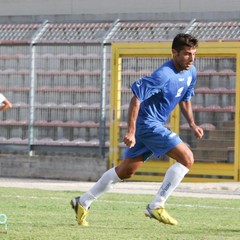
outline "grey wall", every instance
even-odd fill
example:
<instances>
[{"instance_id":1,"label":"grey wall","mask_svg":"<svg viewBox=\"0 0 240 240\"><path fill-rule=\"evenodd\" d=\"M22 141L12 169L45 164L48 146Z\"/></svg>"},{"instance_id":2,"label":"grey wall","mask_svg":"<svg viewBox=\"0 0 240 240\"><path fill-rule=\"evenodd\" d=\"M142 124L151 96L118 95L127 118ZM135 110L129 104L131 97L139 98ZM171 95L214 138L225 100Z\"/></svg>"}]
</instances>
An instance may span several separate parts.
<instances>
[{"instance_id":1,"label":"grey wall","mask_svg":"<svg viewBox=\"0 0 240 240\"><path fill-rule=\"evenodd\" d=\"M159 13L170 12L218 12L227 11L232 12L240 9L240 1L238 0L199 0L168 0L170 1L162 0L118 0L120 1L112 0L42 0L0 0L0 16L15 15L52 15L59 14L95 14L118 13L151 13L155 12Z\"/></svg>"},{"instance_id":2,"label":"grey wall","mask_svg":"<svg viewBox=\"0 0 240 240\"><path fill-rule=\"evenodd\" d=\"M204 19L215 20L239 20L240 16L240 0L197 0L167 0L118 0L120 1L112 0L39 0L0 0L0 22L4 22L17 21L22 22L37 21L41 21L46 19L54 21L65 21L114 20L119 17L122 20L186 20L195 18L200 20ZM12 16L18 16L17 18Z\"/></svg>"},{"instance_id":3,"label":"grey wall","mask_svg":"<svg viewBox=\"0 0 240 240\"><path fill-rule=\"evenodd\" d=\"M87 181L97 181L101 176L107 169L107 159L103 159L93 155L84 156L58 155L48 156L38 155L31 157L27 155L22 154L0 154L0 177L13 177L36 178L57 179L76 180Z\"/></svg>"}]
</instances>

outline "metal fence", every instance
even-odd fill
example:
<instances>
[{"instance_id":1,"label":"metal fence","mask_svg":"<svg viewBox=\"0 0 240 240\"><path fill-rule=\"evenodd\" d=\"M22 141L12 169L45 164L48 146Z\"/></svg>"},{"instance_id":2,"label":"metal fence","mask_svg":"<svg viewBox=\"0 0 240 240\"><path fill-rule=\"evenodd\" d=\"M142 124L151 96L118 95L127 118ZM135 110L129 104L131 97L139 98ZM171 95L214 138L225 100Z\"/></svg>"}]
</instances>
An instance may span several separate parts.
<instances>
[{"instance_id":1,"label":"metal fence","mask_svg":"<svg viewBox=\"0 0 240 240\"><path fill-rule=\"evenodd\" d=\"M226 41L238 41L240 37L240 22L214 22L206 23L195 20L188 22L125 22L117 20L113 22L85 23L69 23L57 24L46 21L41 24L9 24L0 25L0 91L14 104L12 109L0 113L0 151L22 150L30 152L35 151L90 151L94 149L102 154L108 151L109 143L109 115L111 75L111 42L171 41L175 34L179 32L186 32L194 34L203 41L221 40ZM160 65L165 59L159 58L144 58L140 59L124 58L122 77L124 81L121 109L124 120L130 96L128 87L130 83L142 75L146 75L153 69ZM202 68L212 62L215 67L214 71L220 71L229 63L229 69L234 71L234 61L227 59L220 61L215 58L208 58L200 63L196 62L200 68L200 79L207 83L208 73L204 72ZM231 115L235 110L227 107L234 105L234 100L229 96L234 88L233 84L227 92L221 96L221 108L228 108L227 114ZM201 97L196 100L196 106L203 105L207 92L203 92ZM215 114L216 124L221 124L222 120L217 115L220 110L216 109ZM199 118L205 118L210 117L209 111L199 114ZM207 98L218 98L218 96L211 93ZM234 72L229 72L229 78L234 77ZM183 132L185 122L181 122ZM198 111L196 107L196 115Z\"/></svg>"},{"instance_id":2,"label":"metal fence","mask_svg":"<svg viewBox=\"0 0 240 240\"><path fill-rule=\"evenodd\" d=\"M108 119L109 92L110 76L110 46L104 43L113 24L102 23L94 24L51 24L46 22L41 25L11 25L3 27L0 63L1 69L1 91L13 104L13 109L1 113L1 148L11 150L14 144L19 150L30 151L34 150L49 151L79 151L79 146L90 147L92 152L92 147L99 148L100 153L104 154L105 142L105 129ZM18 34L11 34L17 30Z\"/></svg>"},{"instance_id":3,"label":"metal fence","mask_svg":"<svg viewBox=\"0 0 240 240\"><path fill-rule=\"evenodd\" d=\"M198 79L195 91L195 95L192 99L193 111L196 122L204 128L206 136L208 137L215 134L216 130L222 130L222 136L212 136L209 140L204 139L198 140L193 136L186 120L181 115L180 126L180 132L181 138L193 148L196 149L196 161L207 162L217 161L218 162L233 162L233 156L227 154L234 146L234 131L236 82L236 58L226 57L198 57L195 62L195 64L198 70ZM121 87L121 116L122 126L120 134L120 139L123 139L127 124L127 117L128 107L132 94L131 90L129 88L130 83L131 83L142 76L151 74L154 69L155 69L169 58L157 57L123 57L122 62ZM199 157L197 151L201 153L209 149L212 153L211 146L219 146L221 141L221 150L216 151L214 155L219 154L218 157L213 158L209 158L206 153Z\"/></svg>"},{"instance_id":4,"label":"metal fence","mask_svg":"<svg viewBox=\"0 0 240 240\"><path fill-rule=\"evenodd\" d=\"M178 106L173 112L166 126L180 135L183 141L187 143L194 153L195 164L185 180L190 181L239 181L240 177L239 165L240 161L238 148L240 139L239 112L240 103L239 98L239 73L240 69L239 66L240 46L239 42L232 43L226 42L206 42L199 45L197 58L195 64L198 70L198 78L195 90L195 95L192 99L193 112L196 123L204 129L204 137L200 140L196 139L184 117L181 115ZM111 122L110 161L111 165L118 165L123 158L123 154L125 146L121 141L127 125L127 112L128 104L132 94L128 87L129 83L144 75L149 75L155 68L171 57L171 42L151 43L132 43L114 43L111 48L115 54L113 55L115 64L112 69L112 76L117 79L116 83L112 86L110 115L112 120ZM160 159L152 155L147 164L144 164L133 177L133 180L150 181L162 181L166 169L175 161L163 155Z\"/></svg>"}]
</instances>

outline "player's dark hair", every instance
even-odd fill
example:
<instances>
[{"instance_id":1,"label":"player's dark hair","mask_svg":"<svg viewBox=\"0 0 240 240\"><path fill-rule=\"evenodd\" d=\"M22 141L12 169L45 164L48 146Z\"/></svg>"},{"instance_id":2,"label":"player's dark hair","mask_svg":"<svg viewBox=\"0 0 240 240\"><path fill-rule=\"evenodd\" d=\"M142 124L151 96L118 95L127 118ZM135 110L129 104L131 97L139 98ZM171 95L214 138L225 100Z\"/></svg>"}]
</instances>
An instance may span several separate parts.
<instances>
[{"instance_id":1,"label":"player's dark hair","mask_svg":"<svg viewBox=\"0 0 240 240\"><path fill-rule=\"evenodd\" d=\"M193 36L189 34L179 33L181 34L176 35L172 43L172 49L174 49L178 52L184 49L184 47L198 47L198 40Z\"/></svg>"}]
</instances>

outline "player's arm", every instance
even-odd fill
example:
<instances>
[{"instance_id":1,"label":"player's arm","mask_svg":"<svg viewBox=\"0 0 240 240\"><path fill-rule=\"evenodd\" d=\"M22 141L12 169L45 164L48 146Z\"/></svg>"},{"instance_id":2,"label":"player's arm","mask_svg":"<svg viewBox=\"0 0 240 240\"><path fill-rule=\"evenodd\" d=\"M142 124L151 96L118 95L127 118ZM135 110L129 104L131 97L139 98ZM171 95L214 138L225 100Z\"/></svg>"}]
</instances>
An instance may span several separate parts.
<instances>
[{"instance_id":1,"label":"player's arm","mask_svg":"<svg viewBox=\"0 0 240 240\"><path fill-rule=\"evenodd\" d=\"M139 99L135 96L133 96L130 102L128 112L128 119L127 121L128 125L127 132L125 135L123 140L126 145L131 148L132 147L135 145L135 138L136 126L136 122L139 110L140 104L140 103Z\"/></svg>"},{"instance_id":2,"label":"player's arm","mask_svg":"<svg viewBox=\"0 0 240 240\"><path fill-rule=\"evenodd\" d=\"M12 108L12 104L9 100L5 98L2 102L0 106L0 111L6 110L10 108Z\"/></svg>"},{"instance_id":3,"label":"player's arm","mask_svg":"<svg viewBox=\"0 0 240 240\"><path fill-rule=\"evenodd\" d=\"M195 124L194 118L193 115L192 106L191 101L182 101L178 103L180 104L179 105L182 113L186 119L190 127L194 132L195 136L198 138L202 138L203 134L203 129Z\"/></svg>"}]
</instances>

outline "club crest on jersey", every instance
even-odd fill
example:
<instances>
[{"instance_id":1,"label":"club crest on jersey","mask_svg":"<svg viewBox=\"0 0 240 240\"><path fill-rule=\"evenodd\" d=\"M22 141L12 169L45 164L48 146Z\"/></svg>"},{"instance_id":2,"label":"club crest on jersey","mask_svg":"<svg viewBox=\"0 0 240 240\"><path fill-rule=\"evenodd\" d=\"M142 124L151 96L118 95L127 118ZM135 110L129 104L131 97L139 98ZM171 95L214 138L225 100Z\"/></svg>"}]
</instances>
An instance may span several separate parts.
<instances>
[{"instance_id":1,"label":"club crest on jersey","mask_svg":"<svg viewBox=\"0 0 240 240\"><path fill-rule=\"evenodd\" d=\"M187 86L190 86L192 80L192 76L189 76L187 79Z\"/></svg>"}]
</instances>

